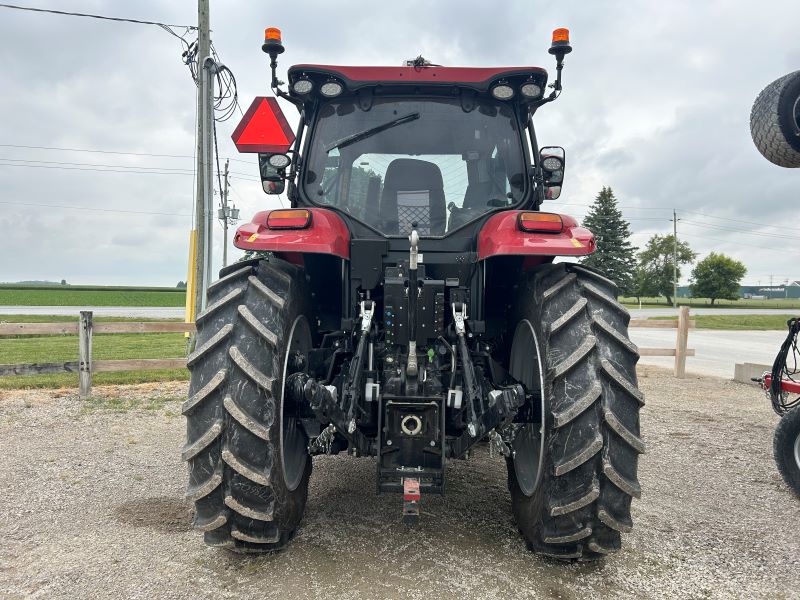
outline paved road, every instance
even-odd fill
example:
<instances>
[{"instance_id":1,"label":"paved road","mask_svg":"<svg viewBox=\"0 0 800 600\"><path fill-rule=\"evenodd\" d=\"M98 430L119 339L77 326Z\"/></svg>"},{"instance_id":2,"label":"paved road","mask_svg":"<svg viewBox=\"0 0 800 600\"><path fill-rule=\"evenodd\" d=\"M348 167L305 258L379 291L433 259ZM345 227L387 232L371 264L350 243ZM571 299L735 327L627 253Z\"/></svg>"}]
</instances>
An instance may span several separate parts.
<instances>
[{"instance_id":1,"label":"paved road","mask_svg":"<svg viewBox=\"0 0 800 600\"><path fill-rule=\"evenodd\" d=\"M733 378L735 363L749 362L768 365L772 363L787 333L783 331L740 331L690 330L688 345L696 350L696 356L687 358L687 371L707 375L713 375L728 378ZM675 348L676 331L672 329L631 328L630 332L632 340L641 347ZM668 367L674 366L674 357L641 357L640 363Z\"/></svg>"},{"instance_id":2,"label":"paved road","mask_svg":"<svg viewBox=\"0 0 800 600\"><path fill-rule=\"evenodd\" d=\"M183 318L185 309L178 307L135 307L113 306L92 307L70 306L0 306L0 315L18 314L27 315L73 315L77 317L81 310L93 310L94 316L115 317L160 318Z\"/></svg>"}]
</instances>

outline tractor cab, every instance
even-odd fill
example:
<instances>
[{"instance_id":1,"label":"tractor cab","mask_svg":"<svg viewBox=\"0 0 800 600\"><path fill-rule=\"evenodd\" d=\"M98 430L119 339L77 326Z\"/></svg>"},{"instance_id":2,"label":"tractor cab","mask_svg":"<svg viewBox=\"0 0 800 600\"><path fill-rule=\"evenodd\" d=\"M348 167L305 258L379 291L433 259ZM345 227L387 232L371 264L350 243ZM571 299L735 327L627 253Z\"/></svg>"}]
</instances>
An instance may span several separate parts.
<instances>
[{"instance_id":1,"label":"tractor cab","mask_svg":"<svg viewBox=\"0 0 800 600\"><path fill-rule=\"evenodd\" d=\"M458 82L465 69L430 66L390 68L300 66L289 70L290 90L310 116L308 137L298 179L297 202L302 205L328 207L357 222L362 236L408 237L415 228L421 237L445 237L491 212L534 204L534 168L527 136L528 105L540 98L548 77L542 69L474 69L475 83ZM314 92L324 87L340 92L332 98Z\"/></svg>"}]
</instances>

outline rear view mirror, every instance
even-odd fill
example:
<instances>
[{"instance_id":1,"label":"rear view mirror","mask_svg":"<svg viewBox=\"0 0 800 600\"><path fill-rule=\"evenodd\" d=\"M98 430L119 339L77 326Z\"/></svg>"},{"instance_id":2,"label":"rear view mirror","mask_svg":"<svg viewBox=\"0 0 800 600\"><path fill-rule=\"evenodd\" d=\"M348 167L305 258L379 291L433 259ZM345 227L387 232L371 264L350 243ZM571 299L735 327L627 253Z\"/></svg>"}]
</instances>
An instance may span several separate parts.
<instances>
[{"instance_id":1,"label":"rear view mirror","mask_svg":"<svg viewBox=\"0 0 800 600\"><path fill-rule=\"evenodd\" d=\"M546 199L557 199L560 195L564 178L565 160L565 152L563 147L555 146L548 146L540 148L540 164L543 174Z\"/></svg>"},{"instance_id":2,"label":"rear view mirror","mask_svg":"<svg viewBox=\"0 0 800 600\"><path fill-rule=\"evenodd\" d=\"M270 195L277 195L284 192L286 183L286 177L285 168L276 168L272 163L277 161L269 159L275 156L285 156L277 154L259 154L259 168L262 185L264 192Z\"/></svg>"},{"instance_id":3,"label":"rear view mirror","mask_svg":"<svg viewBox=\"0 0 800 600\"><path fill-rule=\"evenodd\" d=\"M266 180L262 182L262 185L264 192L270 195L278 195L284 192L285 188L285 181L268 181Z\"/></svg>"}]
</instances>

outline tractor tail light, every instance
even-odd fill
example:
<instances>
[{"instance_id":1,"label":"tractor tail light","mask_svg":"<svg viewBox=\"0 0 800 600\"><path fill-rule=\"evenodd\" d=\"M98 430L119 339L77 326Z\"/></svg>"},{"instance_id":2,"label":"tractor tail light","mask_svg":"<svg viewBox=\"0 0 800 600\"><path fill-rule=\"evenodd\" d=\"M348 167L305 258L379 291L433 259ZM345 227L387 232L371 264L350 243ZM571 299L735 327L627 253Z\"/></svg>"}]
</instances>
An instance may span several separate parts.
<instances>
[{"instance_id":1,"label":"tractor tail light","mask_svg":"<svg viewBox=\"0 0 800 600\"><path fill-rule=\"evenodd\" d=\"M304 229L310 226L312 217L311 211L304 209L287 209L283 210L274 210L269 213L266 226L270 229Z\"/></svg>"},{"instance_id":2,"label":"tractor tail light","mask_svg":"<svg viewBox=\"0 0 800 600\"><path fill-rule=\"evenodd\" d=\"M560 215L551 213L535 212L524 211L519 213L518 220L519 229L525 232L554 233L560 233L563 229L563 223Z\"/></svg>"}]
</instances>

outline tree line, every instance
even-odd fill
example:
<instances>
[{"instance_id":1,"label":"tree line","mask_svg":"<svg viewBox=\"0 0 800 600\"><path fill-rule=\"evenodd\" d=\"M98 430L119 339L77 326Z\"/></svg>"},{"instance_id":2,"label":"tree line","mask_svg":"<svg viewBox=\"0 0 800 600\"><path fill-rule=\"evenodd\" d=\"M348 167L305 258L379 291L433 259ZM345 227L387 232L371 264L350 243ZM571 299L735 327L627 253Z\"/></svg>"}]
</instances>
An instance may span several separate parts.
<instances>
[{"instance_id":1,"label":"tree line","mask_svg":"<svg viewBox=\"0 0 800 600\"><path fill-rule=\"evenodd\" d=\"M630 225L623 217L611 187L602 187L582 224L596 235L596 251L581 262L586 266L595 269L617 283L621 295L638 298L664 296L671 305L673 301L673 284L676 272L678 281L681 276L683 266L692 264L698 256L686 241L676 240L673 235L653 235L641 249L635 247L630 241ZM721 253L711 252L694 266L691 272L690 282L691 296L698 298L710 298L712 306L717 299L738 300L741 282L748 271L743 263Z\"/></svg>"}]
</instances>

